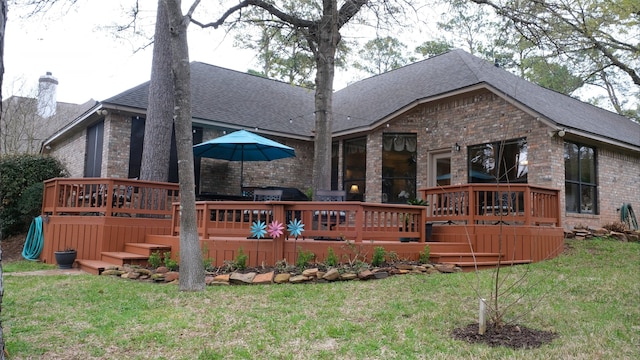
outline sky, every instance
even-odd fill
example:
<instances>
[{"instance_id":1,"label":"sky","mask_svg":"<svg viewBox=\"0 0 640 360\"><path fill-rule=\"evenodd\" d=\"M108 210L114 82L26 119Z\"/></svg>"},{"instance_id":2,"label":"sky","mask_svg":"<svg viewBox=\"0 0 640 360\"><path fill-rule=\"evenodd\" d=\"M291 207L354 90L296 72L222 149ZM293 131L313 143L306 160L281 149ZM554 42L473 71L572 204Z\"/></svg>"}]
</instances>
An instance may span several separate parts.
<instances>
[{"instance_id":1,"label":"sky","mask_svg":"<svg viewBox=\"0 0 640 360\"><path fill-rule=\"evenodd\" d=\"M11 95L35 96L39 77L49 72L58 80L57 100L61 102L82 103L92 99L101 101L149 80L151 70L152 46L136 51L143 44L143 40L131 41L116 38L111 30L103 28L114 24L116 18L123 25L126 21L126 16L122 9L122 4L132 4L132 0L86 1L81 0L76 8L66 13L58 8L28 19L21 18L19 9L9 8L5 42L5 72L2 95L5 99ZM233 48L233 38L225 35L224 30L202 30L192 24L189 29L190 60L203 62L243 72L254 67L255 56L253 52ZM153 35L156 0L141 0L141 4L149 8L140 13L150 25L142 29Z\"/></svg>"}]
</instances>

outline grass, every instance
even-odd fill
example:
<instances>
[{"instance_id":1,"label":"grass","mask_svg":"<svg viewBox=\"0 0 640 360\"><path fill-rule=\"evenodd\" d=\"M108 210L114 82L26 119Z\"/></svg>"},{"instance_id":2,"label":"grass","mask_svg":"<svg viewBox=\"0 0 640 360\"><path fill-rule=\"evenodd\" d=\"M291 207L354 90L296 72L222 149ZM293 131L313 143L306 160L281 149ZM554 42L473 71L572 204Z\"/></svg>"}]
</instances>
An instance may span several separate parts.
<instances>
[{"instance_id":1,"label":"grass","mask_svg":"<svg viewBox=\"0 0 640 360\"><path fill-rule=\"evenodd\" d=\"M639 271L640 267L640 244L597 240L568 241L571 250L558 258L540 263L512 268L516 275L527 271L525 282L516 292L525 292L524 301L519 301L506 318L528 312L518 323L532 328L556 331L560 336L550 344L537 349L519 350L474 345L452 339L450 335L453 329L476 321L477 296L474 288L479 284L481 294L490 291L491 271L482 271L479 277L471 273L395 276L379 281L292 285L207 287L206 292L179 292L175 285L162 285L87 275L65 276L7 276L4 280L5 291L2 312L5 340L12 359L62 358L103 359L109 358L150 359L462 359L559 359L631 359L638 358L640 341Z\"/></svg>"}]
</instances>

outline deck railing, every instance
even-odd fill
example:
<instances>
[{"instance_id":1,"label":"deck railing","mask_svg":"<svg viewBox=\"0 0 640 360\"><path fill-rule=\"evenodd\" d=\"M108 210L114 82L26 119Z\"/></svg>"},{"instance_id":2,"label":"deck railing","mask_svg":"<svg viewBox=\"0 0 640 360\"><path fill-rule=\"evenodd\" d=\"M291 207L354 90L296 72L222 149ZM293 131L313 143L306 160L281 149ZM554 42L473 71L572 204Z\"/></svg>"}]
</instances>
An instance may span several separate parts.
<instances>
[{"instance_id":1,"label":"deck railing","mask_svg":"<svg viewBox=\"0 0 640 360\"><path fill-rule=\"evenodd\" d=\"M250 201L198 201L196 205L198 232L202 238L229 237L250 237L252 223L262 220L267 225L276 220L285 226L285 236L289 236L287 226L291 220L298 219L305 227L300 237L329 240L347 239L358 242L365 240L395 240L404 239L415 241L424 241L424 225L425 207L391 204L382 204L355 202L323 202L311 201L307 202L275 201L256 202ZM174 203L172 230L174 235L179 235L179 205Z\"/></svg>"},{"instance_id":2,"label":"deck railing","mask_svg":"<svg viewBox=\"0 0 640 360\"><path fill-rule=\"evenodd\" d=\"M44 189L42 213L48 215L90 215L113 216L159 217L168 218L172 214L171 204L179 201L179 184L112 178L54 178L44 182Z\"/></svg>"},{"instance_id":3,"label":"deck railing","mask_svg":"<svg viewBox=\"0 0 640 360\"><path fill-rule=\"evenodd\" d=\"M467 224L494 224L501 223L515 225L529 225L534 226L545 225L561 227L559 190L544 187L521 184L466 184L423 189L419 189L422 199L428 201L426 222L459 222Z\"/></svg>"}]
</instances>

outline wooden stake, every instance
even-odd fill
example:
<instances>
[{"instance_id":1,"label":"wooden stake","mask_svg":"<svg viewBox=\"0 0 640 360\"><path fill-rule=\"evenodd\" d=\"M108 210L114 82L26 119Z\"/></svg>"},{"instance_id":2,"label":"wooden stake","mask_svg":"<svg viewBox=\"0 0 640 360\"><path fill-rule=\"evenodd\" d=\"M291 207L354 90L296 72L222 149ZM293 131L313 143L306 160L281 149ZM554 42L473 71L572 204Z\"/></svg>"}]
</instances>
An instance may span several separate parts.
<instances>
[{"instance_id":1,"label":"wooden stake","mask_svg":"<svg viewBox=\"0 0 640 360\"><path fill-rule=\"evenodd\" d=\"M485 334L486 328L486 318L485 320L486 304L485 299L481 298L479 300L479 329L478 333L481 335Z\"/></svg>"}]
</instances>

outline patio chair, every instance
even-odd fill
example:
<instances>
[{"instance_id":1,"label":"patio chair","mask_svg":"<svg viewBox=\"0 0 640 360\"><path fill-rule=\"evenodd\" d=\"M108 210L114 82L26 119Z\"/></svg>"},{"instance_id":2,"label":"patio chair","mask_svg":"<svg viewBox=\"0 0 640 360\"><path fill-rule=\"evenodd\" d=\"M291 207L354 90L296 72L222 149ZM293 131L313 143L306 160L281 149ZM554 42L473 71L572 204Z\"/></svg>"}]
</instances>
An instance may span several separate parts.
<instances>
[{"instance_id":1,"label":"patio chair","mask_svg":"<svg viewBox=\"0 0 640 360\"><path fill-rule=\"evenodd\" d=\"M256 189L253 191L253 195L254 201L280 201L282 197L283 191L283 190L260 189Z\"/></svg>"},{"instance_id":2,"label":"patio chair","mask_svg":"<svg viewBox=\"0 0 640 360\"><path fill-rule=\"evenodd\" d=\"M320 222L324 227L329 226L330 230L333 230L334 227L339 224L343 224L346 220L346 211L333 211L319 210L314 212L314 220ZM346 197L346 191L342 190L316 190L316 199L319 201L345 201Z\"/></svg>"},{"instance_id":3,"label":"patio chair","mask_svg":"<svg viewBox=\"0 0 640 360\"><path fill-rule=\"evenodd\" d=\"M448 193L440 194L437 199L437 206L433 211L433 215L438 216L445 216L458 215L465 212L464 208L463 208L465 200L465 192L454 192ZM453 223L450 219L446 222L451 224Z\"/></svg>"},{"instance_id":4,"label":"patio chair","mask_svg":"<svg viewBox=\"0 0 640 360\"><path fill-rule=\"evenodd\" d=\"M253 198L255 202L268 201L281 201L283 190L263 189L255 189L253 192ZM265 221L272 216L271 211L263 210L252 210L254 211L245 210L244 213L246 221L249 221L249 216L252 212L254 219L256 218L261 221Z\"/></svg>"},{"instance_id":5,"label":"patio chair","mask_svg":"<svg viewBox=\"0 0 640 360\"><path fill-rule=\"evenodd\" d=\"M507 191L495 191L491 197L493 202L484 206L483 209L484 214L488 215L499 216L505 216L510 213L514 212L514 206L516 198L516 193ZM494 224L505 223L505 222L501 220Z\"/></svg>"}]
</instances>

